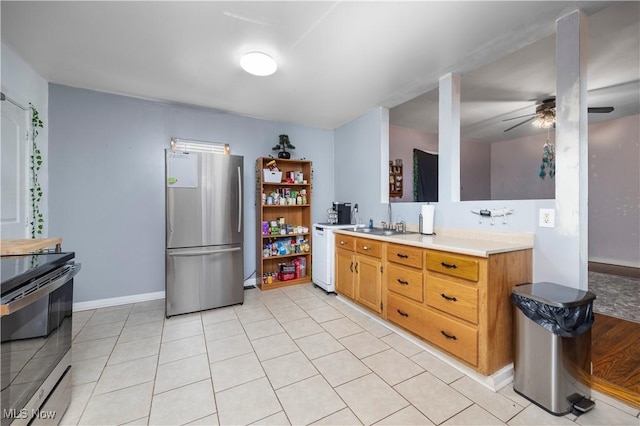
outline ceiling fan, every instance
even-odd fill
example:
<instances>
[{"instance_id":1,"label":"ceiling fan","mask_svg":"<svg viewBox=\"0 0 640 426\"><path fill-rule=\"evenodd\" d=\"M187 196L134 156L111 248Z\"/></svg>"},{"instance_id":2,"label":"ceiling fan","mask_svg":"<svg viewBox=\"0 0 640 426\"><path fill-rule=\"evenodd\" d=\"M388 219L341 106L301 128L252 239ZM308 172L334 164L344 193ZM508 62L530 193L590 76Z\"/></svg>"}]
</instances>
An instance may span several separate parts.
<instances>
[{"instance_id":1,"label":"ceiling fan","mask_svg":"<svg viewBox=\"0 0 640 426\"><path fill-rule=\"evenodd\" d=\"M554 97L543 100L541 104L537 105L535 113L506 119L502 121L508 121L528 117L530 117L511 127L507 128L504 132L507 132L528 122L533 121L533 125L542 128L546 128L555 127L556 103ZM607 107L588 107L588 113L609 113L614 111L614 107L611 106Z\"/></svg>"}]
</instances>

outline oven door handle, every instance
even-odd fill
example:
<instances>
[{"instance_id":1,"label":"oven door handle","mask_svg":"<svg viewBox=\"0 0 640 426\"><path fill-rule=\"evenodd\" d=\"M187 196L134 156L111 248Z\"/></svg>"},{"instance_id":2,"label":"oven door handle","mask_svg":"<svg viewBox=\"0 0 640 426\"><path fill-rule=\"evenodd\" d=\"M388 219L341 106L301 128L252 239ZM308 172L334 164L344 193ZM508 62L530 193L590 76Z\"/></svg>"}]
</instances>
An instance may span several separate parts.
<instances>
[{"instance_id":1,"label":"oven door handle","mask_svg":"<svg viewBox=\"0 0 640 426\"><path fill-rule=\"evenodd\" d=\"M0 305L0 317L11 314L39 300L61 287L75 277L81 268L81 264L77 263L65 265L66 270L63 274L29 294L23 296L8 303ZM49 275L57 274L54 272L37 280L42 281L46 281Z\"/></svg>"}]
</instances>

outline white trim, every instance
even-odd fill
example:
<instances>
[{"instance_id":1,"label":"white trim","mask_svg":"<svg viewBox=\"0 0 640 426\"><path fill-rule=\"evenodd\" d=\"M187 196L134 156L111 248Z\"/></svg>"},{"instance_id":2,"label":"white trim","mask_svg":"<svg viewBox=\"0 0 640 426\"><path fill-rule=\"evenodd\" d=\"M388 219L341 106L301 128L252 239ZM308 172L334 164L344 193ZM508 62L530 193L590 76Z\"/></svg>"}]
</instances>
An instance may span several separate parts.
<instances>
[{"instance_id":1,"label":"white trim","mask_svg":"<svg viewBox=\"0 0 640 426\"><path fill-rule=\"evenodd\" d=\"M126 296L82 302L73 303L73 310L74 312L87 310L122 305L156 300L165 298L165 294L164 290L159 292L148 293Z\"/></svg>"},{"instance_id":2,"label":"white trim","mask_svg":"<svg viewBox=\"0 0 640 426\"><path fill-rule=\"evenodd\" d=\"M257 286L257 280L254 276L254 278L248 278L248 279L244 281L244 286L245 288L249 287L253 287Z\"/></svg>"},{"instance_id":3,"label":"white trim","mask_svg":"<svg viewBox=\"0 0 640 426\"><path fill-rule=\"evenodd\" d=\"M490 376L485 376L470 368L425 342L412 335L400 328L374 315L342 296L338 295L337 299L346 304L409 341L415 344L427 352L494 392L498 391L513 381L513 364L508 364Z\"/></svg>"}]
</instances>

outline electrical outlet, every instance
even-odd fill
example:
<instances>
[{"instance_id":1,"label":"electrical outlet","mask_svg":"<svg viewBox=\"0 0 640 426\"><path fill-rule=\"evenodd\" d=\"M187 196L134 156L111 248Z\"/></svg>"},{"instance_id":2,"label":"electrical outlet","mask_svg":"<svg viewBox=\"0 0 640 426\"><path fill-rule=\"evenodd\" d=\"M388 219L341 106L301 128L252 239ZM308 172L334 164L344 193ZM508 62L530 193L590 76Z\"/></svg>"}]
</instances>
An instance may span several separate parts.
<instances>
[{"instance_id":1,"label":"electrical outlet","mask_svg":"<svg viewBox=\"0 0 640 426\"><path fill-rule=\"evenodd\" d=\"M539 227L543 227L554 228L555 226L555 209L539 209Z\"/></svg>"}]
</instances>

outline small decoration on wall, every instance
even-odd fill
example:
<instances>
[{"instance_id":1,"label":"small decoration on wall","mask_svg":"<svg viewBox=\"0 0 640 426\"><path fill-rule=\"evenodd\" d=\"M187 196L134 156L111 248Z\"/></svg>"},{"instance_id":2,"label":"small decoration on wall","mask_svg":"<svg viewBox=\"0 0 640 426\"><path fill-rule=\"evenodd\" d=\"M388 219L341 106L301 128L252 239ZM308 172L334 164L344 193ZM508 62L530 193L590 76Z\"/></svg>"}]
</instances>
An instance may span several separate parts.
<instances>
[{"instance_id":1,"label":"small decoration on wall","mask_svg":"<svg viewBox=\"0 0 640 426\"><path fill-rule=\"evenodd\" d=\"M291 154L286 149L293 150L296 148L291 143L287 134L279 135L279 143L271 149L274 151L278 151L278 158L286 159L290 159Z\"/></svg>"},{"instance_id":2,"label":"small decoration on wall","mask_svg":"<svg viewBox=\"0 0 640 426\"><path fill-rule=\"evenodd\" d=\"M505 225L507 224L507 215L513 214L514 210L505 207L501 209L472 209L471 212L475 214L479 215L479 223L482 224L484 218L490 218L490 224L493 225L495 224L494 217L502 217L502 224Z\"/></svg>"},{"instance_id":3,"label":"small decoration on wall","mask_svg":"<svg viewBox=\"0 0 640 426\"><path fill-rule=\"evenodd\" d=\"M543 154L539 172L539 177L543 180L547 174L552 180L555 176L555 148L554 144L550 140L550 129L546 129L548 130L547 140L543 147Z\"/></svg>"}]
</instances>

